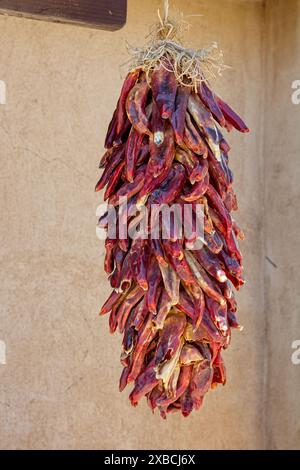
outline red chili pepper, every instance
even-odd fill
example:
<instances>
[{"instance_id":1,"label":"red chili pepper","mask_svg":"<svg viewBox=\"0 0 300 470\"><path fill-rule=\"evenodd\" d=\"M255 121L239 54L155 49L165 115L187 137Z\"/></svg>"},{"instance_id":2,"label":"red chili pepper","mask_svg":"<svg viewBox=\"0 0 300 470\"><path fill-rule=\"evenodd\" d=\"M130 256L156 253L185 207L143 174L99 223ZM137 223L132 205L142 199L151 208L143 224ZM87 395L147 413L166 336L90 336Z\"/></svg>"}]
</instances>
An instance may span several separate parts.
<instances>
[{"instance_id":1,"label":"red chili pepper","mask_svg":"<svg viewBox=\"0 0 300 470\"><path fill-rule=\"evenodd\" d=\"M136 84L129 94L126 103L126 111L129 119L134 128L141 134L145 134L150 135L151 133L149 129L149 121L146 115L146 104L149 91L150 91L146 80L144 76L140 79L140 82Z\"/></svg>"},{"instance_id":2,"label":"red chili pepper","mask_svg":"<svg viewBox=\"0 0 300 470\"><path fill-rule=\"evenodd\" d=\"M155 257L151 257L148 263L147 271L147 275L148 289L146 296L146 301L149 311L156 315L157 312L157 294L162 281L161 273L160 272L157 261Z\"/></svg>"},{"instance_id":3,"label":"red chili pepper","mask_svg":"<svg viewBox=\"0 0 300 470\"><path fill-rule=\"evenodd\" d=\"M182 86L177 87L177 92L175 101L175 105L171 120L175 136L176 143L181 146L183 145L184 132L185 126L185 118L189 99L191 92L190 88Z\"/></svg>"},{"instance_id":4,"label":"red chili pepper","mask_svg":"<svg viewBox=\"0 0 300 470\"><path fill-rule=\"evenodd\" d=\"M239 131L243 133L247 133L249 132L249 128L247 126L240 117L236 114L234 110L219 97L216 97L216 99L220 109L222 112L227 122L234 127Z\"/></svg>"},{"instance_id":5,"label":"red chili pepper","mask_svg":"<svg viewBox=\"0 0 300 470\"><path fill-rule=\"evenodd\" d=\"M170 169L175 156L174 135L173 130L170 124L166 123L165 126L162 139L158 141L155 140L156 136L155 132L151 138L150 136L150 155L146 176L150 173L152 177L156 178L162 173L164 169Z\"/></svg>"},{"instance_id":6,"label":"red chili pepper","mask_svg":"<svg viewBox=\"0 0 300 470\"><path fill-rule=\"evenodd\" d=\"M104 195L104 200L106 201L116 190L118 185L125 165L125 161L121 161L114 171L108 184Z\"/></svg>"},{"instance_id":7,"label":"red chili pepper","mask_svg":"<svg viewBox=\"0 0 300 470\"><path fill-rule=\"evenodd\" d=\"M124 185L109 199L109 203L112 205L117 206L120 204L120 199L124 197L128 198L129 199L136 194L141 190L144 184L145 176L144 177L143 171L138 171L136 176L132 183L128 183Z\"/></svg>"},{"instance_id":8,"label":"red chili pepper","mask_svg":"<svg viewBox=\"0 0 300 470\"><path fill-rule=\"evenodd\" d=\"M115 169L122 160L124 158L124 154L125 150L124 146L118 146L115 152L113 152L107 165L105 168L103 173L95 188L95 191L99 191L103 189L108 183Z\"/></svg>"},{"instance_id":9,"label":"red chili pepper","mask_svg":"<svg viewBox=\"0 0 300 470\"><path fill-rule=\"evenodd\" d=\"M209 183L209 176L207 173L203 180L200 181L194 184L191 189L187 190L184 195L180 196L183 201L190 202L198 201L207 191Z\"/></svg>"},{"instance_id":10,"label":"red chili pepper","mask_svg":"<svg viewBox=\"0 0 300 470\"><path fill-rule=\"evenodd\" d=\"M158 304L158 311L157 315L153 318L153 323L157 329L158 330L159 330L163 329L165 322L166 319L170 312L173 303L170 296L166 290L162 290L157 306Z\"/></svg>"},{"instance_id":11,"label":"red chili pepper","mask_svg":"<svg viewBox=\"0 0 300 470\"><path fill-rule=\"evenodd\" d=\"M135 169L137 164L138 156L143 139L143 135L140 134L132 127L131 131L130 131L126 146L125 154L126 162L126 177L129 182L133 182L135 174Z\"/></svg>"},{"instance_id":12,"label":"red chili pepper","mask_svg":"<svg viewBox=\"0 0 300 470\"><path fill-rule=\"evenodd\" d=\"M221 383L219 384L225 385L226 383L226 370L224 362L220 352L219 350L216 358L213 364L213 375L212 384L216 384Z\"/></svg>"},{"instance_id":13,"label":"red chili pepper","mask_svg":"<svg viewBox=\"0 0 300 470\"><path fill-rule=\"evenodd\" d=\"M173 357L173 356L179 347L182 334L183 334L186 323L185 315L181 314L170 314L167 318L164 323L164 327L155 352L154 361L155 366L162 364Z\"/></svg>"},{"instance_id":14,"label":"red chili pepper","mask_svg":"<svg viewBox=\"0 0 300 470\"><path fill-rule=\"evenodd\" d=\"M203 158L207 158L208 149L202 137L197 129L193 123L189 113L186 113L186 125L184 133L184 143L187 147L189 149L197 154L202 156Z\"/></svg>"},{"instance_id":15,"label":"red chili pepper","mask_svg":"<svg viewBox=\"0 0 300 470\"><path fill-rule=\"evenodd\" d=\"M227 278L225 273L223 269L223 266L218 258L207 249L204 247L200 250L194 251L194 255L198 261L210 275L214 277L217 281L221 283L226 282Z\"/></svg>"},{"instance_id":16,"label":"red chili pepper","mask_svg":"<svg viewBox=\"0 0 300 470\"><path fill-rule=\"evenodd\" d=\"M204 104L210 111L219 124L223 127L225 127L226 121L218 103L216 95L212 92L208 86L205 81L202 81L198 88L198 94L201 100Z\"/></svg>"},{"instance_id":17,"label":"red chili pepper","mask_svg":"<svg viewBox=\"0 0 300 470\"><path fill-rule=\"evenodd\" d=\"M171 119L173 113L175 108L175 101L177 89L177 84L176 79L174 73L167 70L164 65L160 65L160 67L157 67L152 74L151 81L151 87L154 99L160 111L160 113L163 119Z\"/></svg>"},{"instance_id":18,"label":"red chili pepper","mask_svg":"<svg viewBox=\"0 0 300 470\"><path fill-rule=\"evenodd\" d=\"M232 221L231 217L229 213L225 207L223 202L219 194L218 193L210 183L208 187L206 195L209 200L214 208L218 211L223 223L225 226L228 233L232 228Z\"/></svg>"},{"instance_id":19,"label":"red chili pepper","mask_svg":"<svg viewBox=\"0 0 300 470\"><path fill-rule=\"evenodd\" d=\"M146 370L139 376L137 380L134 388L129 397L133 406L137 405L140 398L148 393L157 385L159 381L156 377L156 373L153 367L152 363L150 363Z\"/></svg>"},{"instance_id":20,"label":"red chili pepper","mask_svg":"<svg viewBox=\"0 0 300 470\"><path fill-rule=\"evenodd\" d=\"M116 129L117 136L121 134L124 128L127 119L126 112L126 101L129 94L133 87L134 87L141 72L141 69L136 69L128 74L124 82L121 92L117 107L117 114L116 118L117 122Z\"/></svg>"},{"instance_id":21,"label":"red chili pepper","mask_svg":"<svg viewBox=\"0 0 300 470\"><path fill-rule=\"evenodd\" d=\"M132 268L137 284L145 291L148 291L148 286L147 273L149 253L148 252L148 242L141 239L137 239L133 241L131 248Z\"/></svg>"},{"instance_id":22,"label":"red chili pepper","mask_svg":"<svg viewBox=\"0 0 300 470\"><path fill-rule=\"evenodd\" d=\"M119 386L122 391L127 384L133 382L130 399L134 407L144 395L151 409L157 408L164 419L170 413L181 411L184 417L202 406L205 395L209 389L226 382L225 366L220 352L230 345L232 328L241 329L236 317L237 304L232 287L239 289L244 282L241 255L236 238L244 239L243 233L231 216L231 212L237 209L237 200L233 187L233 175L229 167L228 153L231 149L219 129L218 124L230 131L234 127L243 132L249 130L233 110L214 94L205 81L200 84L197 94L192 88L177 84L171 61L164 56L163 64L150 72L150 84L146 79L146 73L139 69L130 73L125 80L116 110L110 123L106 139L107 150L101 159L99 167L105 169L96 187L97 192L106 186L104 198L115 207L116 239L113 234L109 209L99 220L98 226L107 230L105 265L113 291L101 310L100 315L109 314L109 330L114 333L118 327L123 334L121 361L123 368ZM196 224L201 224L203 234L196 231ZM168 217L163 216L163 207L169 210ZM143 238L154 234L158 239ZM201 203L201 215L198 209Z\"/></svg>"},{"instance_id":23,"label":"red chili pepper","mask_svg":"<svg viewBox=\"0 0 300 470\"><path fill-rule=\"evenodd\" d=\"M149 204L153 204L159 205L168 204L175 200L177 196L181 191L183 186L186 179L186 174L185 170L183 166L175 163L172 167L167 177L163 182L158 189L155 190L149 198Z\"/></svg>"}]
</instances>

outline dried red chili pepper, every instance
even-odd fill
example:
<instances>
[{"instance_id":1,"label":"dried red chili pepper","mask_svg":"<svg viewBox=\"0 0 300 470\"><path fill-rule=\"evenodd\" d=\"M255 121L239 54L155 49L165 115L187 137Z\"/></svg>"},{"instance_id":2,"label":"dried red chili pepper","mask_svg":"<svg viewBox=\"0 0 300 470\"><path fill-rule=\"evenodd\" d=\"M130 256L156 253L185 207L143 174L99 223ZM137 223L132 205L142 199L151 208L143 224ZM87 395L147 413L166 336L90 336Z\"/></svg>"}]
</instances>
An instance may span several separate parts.
<instances>
[{"instance_id":1,"label":"dried red chili pepper","mask_svg":"<svg viewBox=\"0 0 300 470\"><path fill-rule=\"evenodd\" d=\"M223 127L225 127L225 122L226 124L225 118L221 110L217 101L216 95L212 92L205 81L202 81L198 88L198 93L201 100L204 104L210 111L218 123Z\"/></svg>"},{"instance_id":2,"label":"dried red chili pepper","mask_svg":"<svg viewBox=\"0 0 300 470\"><path fill-rule=\"evenodd\" d=\"M204 158L208 157L207 156L208 149L201 135L197 129L192 121L191 116L187 112L185 120L186 122L186 126L184 132L184 143L187 147L189 149L194 152L198 155L200 155Z\"/></svg>"},{"instance_id":3,"label":"dried red chili pepper","mask_svg":"<svg viewBox=\"0 0 300 470\"><path fill-rule=\"evenodd\" d=\"M218 97L216 97L217 102L226 120L227 121L234 127L239 131L245 133L249 132L249 129L243 121L235 112L231 107Z\"/></svg>"},{"instance_id":4,"label":"dried red chili pepper","mask_svg":"<svg viewBox=\"0 0 300 470\"><path fill-rule=\"evenodd\" d=\"M126 105L126 109L128 117L131 123L136 130L141 134L145 134L150 135L151 133L149 129L149 123L148 119L146 115L146 107L147 97L149 92L149 88L146 80L144 76L143 76L139 83L136 84L129 94L127 98Z\"/></svg>"},{"instance_id":5,"label":"dried red chili pepper","mask_svg":"<svg viewBox=\"0 0 300 470\"><path fill-rule=\"evenodd\" d=\"M132 128L129 135L126 146L125 154L126 162L126 177L129 182L133 182L135 174L135 170L137 163L139 153L143 138L143 135L138 133L135 128Z\"/></svg>"},{"instance_id":6,"label":"dried red chili pepper","mask_svg":"<svg viewBox=\"0 0 300 470\"><path fill-rule=\"evenodd\" d=\"M176 95L174 111L171 119L177 145L183 146L184 131L185 127L185 118L189 99L191 92L190 88L181 86L177 87L177 93Z\"/></svg>"},{"instance_id":7,"label":"dried red chili pepper","mask_svg":"<svg viewBox=\"0 0 300 470\"><path fill-rule=\"evenodd\" d=\"M201 406L208 390L226 382L226 372L221 352L230 344L232 328L241 329L236 316L237 306L232 287L239 289L244 282L241 255L236 239L245 237L231 215L237 208L236 196L232 188L233 176L228 164L229 146L219 129L218 124L230 131L233 127L242 132L247 132L248 128L237 114L213 92L207 82L202 81L197 90L177 84L170 61L153 69L147 81L145 72L140 69L131 72L126 78L116 110L110 123L105 143L107 150L99 163L104 172L96 186L97 192L106 186L105 198L116 208L117 227L136 229L143 221L142 207L145 203L149 213L146 222L146 234L151 232L151 221L156 224L158 239L120 237L118 230L116 240L108 237L105 244L105 266L113 291L101 310L100 315L108 313L110 331L114 332L118 328L123 334L121 362L124 367L119 386L122 391L128 383L135 382L129 398L135 407L143 395L152 409L157 408L164 419L170 413L181 411L184 417ZM184 214L185 203L191 210L186 213L187 220L179 219L179 236L175 230L178 222L174 215L169 224L160 214L161 205L171 208L172 204L179 206L179 214ZM185 222L194 229L198 204L202 204L204 232L201 236L194 232L186 234L184 228ZM108 211L99 219L99 226L108 230L110 220ZM119 198L127 198L127 211L123 211L125 204ZM168 237L163 236L169 227ZM203 243L202 247L196 246L199 241Z\"/></svg>"},{"instance_id":8,"label":"dried red chili pepper","mask_svg":"<svg viewBox=\"0 0 300 470\"><path fill-rule=\"evenodd\" d=\"M151 87L154 101L155 101L159 109L161 115L163 119L170 119L174 111L175 105L175 101L177 89L177 84L176 79L174 73L167 70L165 66L162 64L155 69L152 75L151 82Z\"/></svg>"}]
</instances>

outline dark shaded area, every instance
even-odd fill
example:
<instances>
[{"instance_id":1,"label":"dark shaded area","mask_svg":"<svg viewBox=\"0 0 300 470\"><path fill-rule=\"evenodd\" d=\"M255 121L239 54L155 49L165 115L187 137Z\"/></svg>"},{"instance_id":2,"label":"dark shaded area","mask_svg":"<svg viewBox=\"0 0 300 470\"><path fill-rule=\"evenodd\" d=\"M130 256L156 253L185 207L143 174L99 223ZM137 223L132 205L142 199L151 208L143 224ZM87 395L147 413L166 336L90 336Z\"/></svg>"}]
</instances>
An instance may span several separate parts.
<instances>
[{"instance_id":1,"label":"dark shaded area","mask_svg":"<svg viewBox=\"0 0 300 470\"><path fill-rule=\"evenodd\" d=\"M126 23L127 9L127 0L70 0L66 1L62 0L0 0L0 13L9 14L17 16L22 16L31 18L57 22L70 23L96 28L113 31L120 29Z\"/></svg>"}]
</instances>

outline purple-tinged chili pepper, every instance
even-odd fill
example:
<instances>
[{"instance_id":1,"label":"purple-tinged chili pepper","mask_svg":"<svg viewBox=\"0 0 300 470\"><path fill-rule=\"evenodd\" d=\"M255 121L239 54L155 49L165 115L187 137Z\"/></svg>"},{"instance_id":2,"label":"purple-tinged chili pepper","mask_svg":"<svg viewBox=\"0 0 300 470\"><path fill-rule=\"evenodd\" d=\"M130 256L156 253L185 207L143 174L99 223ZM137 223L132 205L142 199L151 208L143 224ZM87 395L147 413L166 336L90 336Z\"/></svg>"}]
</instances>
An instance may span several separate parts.
<instances>
[{"instance_id":1,"label":"purple-tinged chili pepper","mask_svg":"<svg viewBox=\"0 0 300 470\"><path fill-rule=\"evenodd\" d=\"M185 120L188 102L191 92L190 87L178 86L177 91L175 102L175 108L171 120L175 136L176 143L181 146L183 145L184 132L185 124Z\"/></svg>"},{"instance_id":2,"label":"purple-tinged chili pepper","mask_svg":"<svg viewBox=\"0 0 300 470\"><path fill-rule=\"evenodd\" d=\"M151 135L149 128L150 126L149 121L146 115L146 106L147 98L149 93L149 89L148 84L144 76L140 80L134 87L129 94L126 103L126 111L129 119L131 123L134 127L140 134L144 134Z\"/></svg>"},{"instance_id":3,"label":"purple-tinged chili pepper","mask_svg":"<svg viewBox=\"0 0 300 470\"><path fill-rule=\"evenodd\" d=\"M231 107L223 101L220 97L216 97L216 98L218 105L222 112L227 122L234 127L239 131L243 133L247 133L249 132L249 128L247 126L243 121Z\"/></svg>"},{"instance_id":4,"label":"purple-tinged chili pepper","mask_svg":"<svg viewBox=\"0 0 300 470\"><path fill-rule=\"evenodd\" d=\"M109 124L105 140L105 148L107 149L109 149L114 146L113 145L117 134L116 132L117 120L117 109L115 109L113 116Z\"/></svg>"},{"instance_id":5,"label":"purple-tinged chili pepper","mask_svg":"<svg viewBox=\"0 0 300 470\"><path fill-rule=\"evenodd\" d=\"M197 154L202 156L203 158L207 158L208 149L203 139L193 123L190 115L186 112L186 124L184 132L184 143L189 149Z\"/></svg>"},{"instance_id":6,"label":"purple-tinged chili pepper","mask_svg":"<svg viewBox=\"0 0 300 470\"><path fill-rule=\"evenodd\" d=\"M183 165L189 177L191 184L193 184L197 181L201 181L206 175L208 171L208 165L206 160L200 161L198 157L190 151L184 151L183 149L177 148L175 159L177 161Z\"/></svg>"},{"instance_id":7,"label":"purple-tinged chili pepper","mask_svg":"<svg viewBox=\"0 0 300 470\"><path fill-rule=\"evenodd\" d=\"M148 262L147 273L148 290L146 296L146 301L149 311L156 315L157 312L157 294L162 281L160 270L158 266L158 262L153 255Z\"/></svg>"},{"instance_id":8,"label":"purple-tinged chili pepper","mask_svg":"<svg viewBox=\"0 0 300 470\"><path fill-rule=\"evenodd\" d=\"M130 400L133 406L137 406L139 399L148 393L157 385L159 381L156 377L156 373L153 367L153 362L151 362L144 372L140 375L136 381L135 386L129 397Z\"/></svg>"},{"instance_id":9,"label":"purple-tinged chili pepper","mask_svg":"<svg viewBox=\"0 0 300 470\"><path fill-rule=\"evenodd\" d=\"M204 396L210 388L213 376L213 370L208 362L208 364L202 363L195 364L193 370L192 376L190 384L191 396L195 409L199 409L202 405Z\"/></svg>"},{"instance_id":10,"label":"purple-tinged chili pepper","mask_svg":"<svg viewBox=\"0 0 300 470\"><path fill-rule=\"evenodd\" d=\"M133 182L125 184L109 199L109 203L112 205L117 206L120 204L120 199L125 197L129 199L136 194L141 190L144 184L145 177L143 173L143 171L138 171L135 178Z\"/></svg>"},{"instance_id":11,"label":"purple-tinged chili pepper","mask_svg":"<svg viewBox=\"0 0 300 470\"><path fill-rule=\"evenodd\" d=\"M211 318L221 333L225 336L227 335L229 327L228 323L227 312L227 304L221 307L219 303L207 296L205 296L205 300L206 306L210 314Z\"/></svg>"},{"instance_id":12,"label":"purple-tinged chili pepper","mask_svg":"<svg viewBox=\"0 0 300 470\"><path fill-rule=\"evenodd\" d=\"M193 409L193 400L191 396L190 385L189 385L182 396L181 397L180 401L181 403L181 410L182 414L184 417L188 417L192 411Z\"/></svg>"},{"instance_id":13,"label":"purple-tinged chili pepper","mask_svg":"<svg viewBox=\"0 0 300 470\"><path fill-rule=\"evenodd\" d=\"M113 290L109 297L102 307L100 311L100 315L104 315L111 311L115 304L116 306L118 303L122 298L124 294L121 293L114 290Z\"/></svg>"},{"instance_id":14,"label":"purple-tinged chili pepper","mask_svg":"<svg viewBox=\"0 0 300 470\"><path fill-rule=\"evenodd\" d=\"M172 358L175 352L178 348L186 325L186 318L184 314L170 313L166 319L164 323L164 328L161 336L158 342L155 354L154 362L155 366L162 364L171 358Z\"/></svg>"},{"instance_id":15,"label":"purple-tinged chili pepper","mask_svg":"<svg viewBox=\"0 0 300 470\"><path fill-rule=\"evenodd\" d=\"M212 388L218 384L226 385L226 370L225 366L224 361L219 351L213 364L213 371Z\"/></svg>"},{"instance_id":16,"label":"purple-tinged chili pepper","mask_svg":"<svg viewBox=\"0 0 300 470\"><path fill-rule=\"evenodd\" d=\"M163 204L170 204L177 196L181 191L185 182L186 178L186 173L184 168L181 164L174 163L167 177L158 189L154 190L148 200L150 204L162 205Z\"/></svg>"},{"instance_id":17,"label":"purple-tinged chili pepper","mask_svg":"<svg viewBox=\"0 0 300 470\"><path fill-rule=\"evenodd\" d=\"M141 72L140 68L128 73L128 74L124 82L121 92L117 107L117 114L116 119L117 123L116 126L116 130L117 136L121 134L124 128L126 121L127 117L126 112L126 101L129 94L135 85Z\"/></svg>"},{"instance_id":18,"label":"purple-tinged chili pepper","mask_svg":"<svg viewBox=\"0 0 300 470\"><path fill-rule=\"evenodd\" d=\"M217 254L222 250L223 246L223 242L220 236L216 231L211 232L213 233L209 233L205 231L204 238L205 243L209 250L213 253Z\"/></svg>"},{"instance_id":19,"label":"purple-tinged chili pepper","mask_svg":"<svg viewBox=\"0 0 300 470\"><path fill-rule=\"evenodd\" d=\"M151 86L153 98L159 109L161 115L163 119L171 119L175 108L175 101L177 89L177 82L174 73L166 69L162 64L153 71L151 79Z\"/></svg>"},{"instance_id":20,"label":"purple-tinged chili pepper","mask_svg":"<svg viewBox=\"0 0 300 470\"><path fill-rule=\"evenodd\" d=\"M149 148L149 140L148 136L144 136L143 139L139 152L137 160L137 166L140 166L146 162L149 156L150 149Z\"/></svg>"},{"instance_id":21,"label":"purple-tinged chili pepper","mask_svg":"<svg viewBox=\"0 0 300 470\"><path fill-rule=\"evenodd\" d=\"M141 239L135 239L132 244L131 251L132 267L133 273L138 284L144 291L148 291L147 269L149 256L148 249L148 241Z\"/></svg>"},{"instance_id":22,"label":"purple-tinged chili pepper","mask_svg":"<svg viewBox=\"0 0 300 470\"><path fill-rule=\"evenodd\" d=\"M181 197L182 200L187 202L191 202L198 201L206 192L208 188L209 182L209 176L207 173L203 180L200 181L196 183L184 193Z\"/></svg>"},{"instance_id":23,"label":"purple-tinged chili pepper","mask_svg":"<svg viewBox=\"0 0 300 470\"><path fill-rule=\"evenodd\" d=\"M226 305L226 301L222 295L216 290L212 284L211 280L208 279L208 277L194 256L190 253L186 251L186 258L202 290L209 296L215 300L221 305Z\"/></svg>"},{"instance_id":24,"label":"purple-tinged chili pepper","mask_svg":"<svg viewBox=\"0 0 300 470\"><path fill-rule=\"evenodd\" d=\"M219 104L218 104L216 95L212 92L208 86L205 81L202 81L199 86L198 89L198 94L201 100L204 104L210 111L214 117L221 126L221 127L225 127L226 121L221 109L220 108Z\"/></svg>"},{"instance_id":25,"label":"purple-tinged chili pepper","mask_svg":"<svg viewBox=\"0 0 300 470\"><path fill-rule=\"evenodd\" d=\"M126 256L126 253L120 249L118 245L114 247L114 253L115 269L110 279L111 286L114 288L119 288L121 280L121 274L122 270L123 262Z\"/></svg>"},{"instance_id":26,"label":"purple-tinged chili pepper","mask_svg":"<svg viewBox=\"0 0 300 470\"><path fill-rule=\"evenodd\" d=\"M141 288L139 286L135 286L127 295L124 301L120 306L118 310L117 317L117 324L119 325L119 329L120 333L123 333L127 319L133 307L140 301L143 296L143 292Z\"/></svg>"},{"instance_id":27,"label":"purple-tinged chili pepper","mask_svg":"<svg viewBox=\"0 0 300 470\"><path fill-rule=\"evenodd\" d=\"M234 192L232 187L230 185L227 190L225 194L222 198L225 206L226 208L229 212L238 210L238 206L237 199L235 192Z\"/></svg>"},{"instance_id":28,"label":"purple-tinged chili pepper","mask_svg":"<svg viewBox=\"0 0 300 470\"><path fill-rule=\"evenodd\" d=\"M114 255L113 251L117 243L117 240L116 240L108 238L105 241L105 247L106 251L104 265L105 272L108 274L112 273L114 269Z\"/></svg>"},{"instance_id":29,"label":"purple-tinged chili pepper","mask_svg":"<svg viewBox=\"0 0 300 470\"><path fill-rule=\"evenodd\" d=\"M129 182L133 182L135 174L135 172L138 156L143 139L143 135L138 133L134 127L132 127L127 141L125 153L126 165L126 177Z\"/></svg>"},{"instance_id":30,"label":"purple-tinged chili pepper","mask_svg":"<svg viewBox=\"0 0 300 470\"><path fill-rule=\"evenodd\" d=\"M162 245L160 241L156 239L151 239L151 246L154 254L159 264L160 264L165 267L168 267L168 263L166 260L164 250Z\"/></svg>"},{"instance_id":31,"label":"purple-tinged chili pepper","mask_svg":"<svg viewBox=\"0 0 300 470\"><path fill-rule=\"evenodd\" d=\"M204 269L219 282L222 283L227 280L226 274L223 269L223 267L218 258L213 254L205 247L200 250L194 251L193 254Z\"/></svg>"},{"instance_id":32,"label":"purple-tinged chili pepper","mask_svg":"<svg viewBox=\"0 0 300 470\"><path fill-rule=\"evenodd\" d=\"M180 259L174 255L173 246L175 244L167 240L164 240L163 244L168 260L173 268L176 272L180 279L188 285L191 284L195 284L196 280L190 267L184 256L180 257Z\"/></svg>"},{"instance_id":33,"label":"purple-tinged chili pepper","mask_svg":"<svg viewBox=\"0 0 300 470\"><path fill-rule=\"evenodd\" d=\"M125 147L123 146L119 146L116 151L111 155L110 160L106 167L105 168L103 173L95 188L95 191L98 191L102 190L109 181L115 169L122 160L124 157Z\"/></svg>"},{"instance_id":34,"label":"purple-tinged chili pepper","mask_svg":"<svg viewBox=\"0 0 300 470\"><path fill-rule=\"evenodd\" d=\"M154 318L153 316L153 325L154 323L156 329L159 330L163 329L165 322L165 320L170 312L173 304L174 303L170 297L166 290L163 290L160 296L157 304L158 306L158 312Z\"/></svg>"},{"instance_id":35,"label":"purple-tinged chili pepper","mask_svg":"<svg viewBox=\"0 0 300 470\"><path fill-rule=\"evenodd\" d=\"M131 370L128 377L128 382L135 381L139 375L143 367L144 358L145 358L149 345L153 339L157 332L154 329L152 319L149 315L141 328L138 334L136 345L135 349L133 353L133 361Z\"/></svg>"},{"instance_id":36,"label":"purple-tinged chili pepper","mask_svg":"<svg viewBox=\"0 0 300 470\"><path fill-rule=\"evenodd\" d=\"M231 310L228 310L228 322L231 328L237 329L241 331L243 330L243 326L241 326L238 322L235 314L236 313Z\"/></svg>"},{"instance_id":37,"label":"purple-tinged chili pepper","mask_svg":"<svg viewBox=\"0 0 300 470\"><path fill-rule=\"evenodd\" d=\"M170 124L166 122L165 126L165 130L163 134L163 140L158 143L155 142L155 133L150 139L150 158L148 163L146 177L148 172L155 178L159 176L163 171L163 169L170 169L175 156L174 135L173 130Z\"/></svg>"},{"instance_id":38,"label":"purple-tinged chili pepper","mask_svg":"<svg viewBox=\"0 0 300 470\"><path fill-rule=\"evenodd\" d=\"M119 164L114 171L108 184L104 195L104 200L106 201L116 190L118 186L125 164L125 162L124 161L119 163Z\"/></svg>"},{"instance_id":39,"label":"purple-tinged chili pepper","mask_svg":"<svg viewBox=\"0 0 300 470\"><path fill-rule=\"evenodd\" d=\"M232 221L231 217L229 213L225 207L223 202L217 191L215 189L210 183L209 185L206 193L207 197L212 205L219 214L228 232L231 230L232 226Z\"/></svg>"}]
</instances>

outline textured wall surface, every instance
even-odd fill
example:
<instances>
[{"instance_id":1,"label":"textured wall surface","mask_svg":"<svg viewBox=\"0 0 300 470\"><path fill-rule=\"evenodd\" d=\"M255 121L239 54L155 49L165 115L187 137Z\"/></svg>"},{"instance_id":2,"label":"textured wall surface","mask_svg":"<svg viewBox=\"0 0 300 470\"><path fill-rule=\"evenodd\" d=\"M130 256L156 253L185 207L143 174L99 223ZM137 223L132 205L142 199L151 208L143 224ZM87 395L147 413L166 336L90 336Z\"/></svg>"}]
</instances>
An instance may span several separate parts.
<instances>
[{"instance_id":1,"label":"textured wall surface","mask_svg":"<svg viewBox=\"0 0 300 470\"><path fill-rule=\"evenodd\" d=\"M266 61L267 66L265 115L266 119L264 156L265 160L265 226L264 231L265 253L275 264L266 263L266 273L265 308L267 323L267 342L268 354L266 395L267 439L266 445L270 448L279 449L300 448L300 365L294 365L290 359L292 353L291 344L300 338L300 207L299 203L300 197L300 104L293 104L291 98L291 84L296 80L300 80L300 1L291 0L285 1L274 1L268 0L266 10L268 27Z\"/></svg>"},{"instance_id":2,"label":"textured wall surface","mask_svg":"<svg viewBox=\"0 0 300 470\"><path fill-rule=\"evenodd\" d=\"M299 210L295 201L300 191L296 172L299 144L295 122L300 113L290 103L290 76L289 68L296 67L286 54L279 64L277 46L290 28L289 21L295 26L293 15L286 17L286 24L278 23L276 12L285 15L284 2L270 1L267 9L262 2L229 0L173 2L187 14L204 14L202 18L191 18L190 44L198 48L216 40L224 51L226 64L233 66L216 84L216 88L246 119L253 133L246 136L233 134L228 138L232 146L231 161L241 208L237 218L245 230L247 238L242 246L248 283L238 296L241 322L245 328L242 333L234 333L231 348L224 353L228 374L228 385L209 393L202 410L187 419L173 415L165 422L150 412L145 402L133 409L127 399L128 391L118 394L120 337L108 335L107 318L98 318L98 310L110 290L103 269L103 244L95 237L96 208L101 199L93 193L104 136L122 84L119 65L127 61L125 42L141 44L150 24L156 20L156 8L160 2L129 1L128 23L120 32L112 33L19 19L0 17L0 77L7 85L7 103L0 106L1 214L0 241L0 339L5 341L7 349L7 365L0 365L0 448L101 449L230 449L299 446L299 422L293 408L299 406L299 382L300 366L291 366L291 342L296 334L297 300L290 295L297 290L296 268L291 248L300 241L290 227ZM278 93L276 108L269 108L268 140L264 139L264 80L266 72L264 49L267 41L275 45L267 66L272 85L266 97L270 104L273 92ZM279 265L276 271L264 259L266 233L268 237L267 254ZM291 136L280 133L288 118ZM270 204L270 212L264 225L264 204ZM267 15L272 23L266 39L265 23ZM264 296L264 274L268 276L268 295ZM286 289L287 279L292 281L290 293ZM270 119L275 121L276 141ZM280 12L271 11L275 2ZM281 34L278 38L274 32L279 28ZM289 245L281 249L287 238ZM282 66L280 74L273 71ZM269 311L266 319L265 302ZM286 86L284 97L281 88Z\"/></svg>"}]
</instances>

